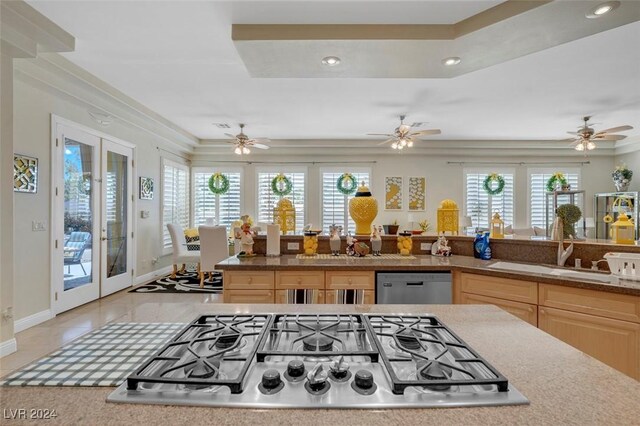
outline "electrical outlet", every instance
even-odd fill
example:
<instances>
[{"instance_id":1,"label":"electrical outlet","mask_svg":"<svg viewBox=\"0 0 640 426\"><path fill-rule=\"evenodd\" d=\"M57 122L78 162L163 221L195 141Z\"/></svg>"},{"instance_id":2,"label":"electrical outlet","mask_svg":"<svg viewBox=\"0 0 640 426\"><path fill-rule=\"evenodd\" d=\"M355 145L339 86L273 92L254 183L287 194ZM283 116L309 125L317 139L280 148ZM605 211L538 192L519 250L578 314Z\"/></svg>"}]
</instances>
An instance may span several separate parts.
<instances>
[{"instance_id":1,"label":"electrical outlet","mask_svg":"<svg viewBox=\"0 0 640 426\"><path fill-rule=\"evenodd\" d=\"M32 221L32 231L45 231L46 229L46 222L44 221Z\"/></svg>"},{"instance_id":2,"label":"electrical outlet","mask_svg":"<svg viewBox=\"0 0 640 426\"><path fill-rule=\"evenodd\" d=\"M420 248L423 251L430 251L432 247L432 243L421 243Z\"/></svg>"},{"instance_id":3,"label":"electrical outlet","mask_svg":"<svg viewBox=\"0 0 640 426\"><path fill-rule=\"evenodd\" d=\"M144 219L149 218L150 214L150 211L146 210L141 210L140 213L140 217Z\"/></svg>"},{"instance_id":4,"label":"electrical outlet","mask_svg":"<svg viewBox=\"0 0 640 426\"><path fill-rule=\"evenodd\" d=\"M151 263L154 265L159 262L157 261L159 260L158 257L154 257L151 259Z\"/></svg>"},{"instance_id":5,"label":"electrical outlet","mask_svg":"<svg viewBox=\"0 0 640 426\"><path fill-rule=\"evenodd\" d=\"M297 242L289 242L287 245L287 249L290 250L299 250L299 243Z\"/></svg>"}]
</instances>

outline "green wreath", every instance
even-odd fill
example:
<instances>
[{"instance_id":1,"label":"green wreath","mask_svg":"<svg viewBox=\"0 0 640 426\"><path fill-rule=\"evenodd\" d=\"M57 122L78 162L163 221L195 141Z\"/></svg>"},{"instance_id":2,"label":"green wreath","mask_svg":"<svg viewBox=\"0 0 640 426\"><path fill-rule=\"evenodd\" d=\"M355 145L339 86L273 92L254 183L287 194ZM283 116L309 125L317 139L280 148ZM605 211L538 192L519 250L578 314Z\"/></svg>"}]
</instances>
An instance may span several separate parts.
<instances>
[{"instance_id":1,"label":"green wreath","mask_svg":"<svg viewBox=\"0 0 640 426\"><path fill-rule=\"evenodd\" d=\"M503 191L505 184L504 178L500 175L496 173L490 173L485 179L483 185L484 190L490 195L498 195ZM497 187L493 189L493 182L497 182Z\"/></svg>"},{"instance_id":2,"label":"green wreath","mask_svg":"<svg viewBox=\"0 0 640 426\"><path fill-rule=\"evenodd\" d=\"M344 195L351 195L356 191L357 187L357 182L353 175L349 173L343 173L337 180L336 186L338 191ZM344 186L346 182L349 182L348 186Z\"/></svg>"},{"instance_id":3,"label":"green wreath","mask_svg":"<svg viewBox=\"0 0 640 426\"><path fill-rule=\"evenodd\" d=\"M567 181L563 173L557 172L547 181L546 187L547 191L552 192L556 191L557 184L558 182L562 185L560 186L565 186L567 185Z\"/></svg>"},{"instance_id":4,"label":"green wreath","mask_svg":"<svg viewBox=\"0 0 640 426\"><path fill-rule=\"evenodd\" d=\"M208 183L208 186L211 192L218 195L222 195L228 192L230 185L229 179L221 173L217 172L210 176Z\"/></svg>"},{"instance_id":5,"label":"green wreath","mask_svg":"<svg viewBox=\"0 0 640 426\"><path fill-rule=\"evenodd\" d=\"M282 197L287 195L291 193L293 185L289 179L283 174L278 174L271 182L271 188L274 194ZM283 184L284 188L281 187L281 184Z\"/></svg>"}]
</instances>

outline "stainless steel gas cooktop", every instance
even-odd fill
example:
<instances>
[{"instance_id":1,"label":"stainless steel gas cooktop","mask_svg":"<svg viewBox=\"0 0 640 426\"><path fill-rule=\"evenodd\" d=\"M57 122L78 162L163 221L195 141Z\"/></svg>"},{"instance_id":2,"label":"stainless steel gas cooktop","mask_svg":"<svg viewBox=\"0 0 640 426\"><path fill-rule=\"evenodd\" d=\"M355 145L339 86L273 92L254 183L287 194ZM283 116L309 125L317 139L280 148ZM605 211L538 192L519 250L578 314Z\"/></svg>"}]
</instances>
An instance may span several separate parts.
<instances>
[{"instance_id":1,"label":"stainless steel gas cooktop","mask_svg":"<svg viewBox=\"0 0 640 426\"><path fill-rule=\"evenodd\" d=\"M508 380L438 319L429 315L333 314L277 314L239 315L202 315L189 324L157 353L147 361L106 399L111 402L178 405L266 408L404 408L508 405L529 404L528 400L510 384Z\"/></svg>"}]
</instances>

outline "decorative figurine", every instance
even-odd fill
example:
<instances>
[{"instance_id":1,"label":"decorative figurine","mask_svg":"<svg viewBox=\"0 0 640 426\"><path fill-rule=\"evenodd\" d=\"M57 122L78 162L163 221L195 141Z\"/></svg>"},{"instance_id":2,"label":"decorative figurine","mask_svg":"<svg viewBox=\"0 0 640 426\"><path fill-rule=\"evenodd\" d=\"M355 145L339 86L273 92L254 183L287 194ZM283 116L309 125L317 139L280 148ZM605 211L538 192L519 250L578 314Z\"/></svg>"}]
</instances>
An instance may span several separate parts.
<instances>
[{"instance_id":1,"label":"decorative figurine","mask_svg":"<svg viewBox=\"0 0 640 426\"><path fill-rule=\"evenodd\" d=\"M432 254L436 256L451 256L451 249L448 245L448 242L445 237L443 233L438 239L434 245L433 243L432 250Z\"/></svg>"},{"instance_id":2,"label":"decorative figurine","mask_svg":"<svg viewBox=\"0 0 640 426\"><path fill-rule=\"evenodd\" d=\"M250 224L246 220L241 227L241 236L240 241L242 246L242 250L245 256L249 256L253 255L253 246L254 242ZM245 216L243 216L244 221Z\"/></svg>"},{"instance_id":3,"label":"decorative figurine","mask_svg":"<svg viewBox=\"0 0 640 426\"><path fill-rule=\"evenodd\" d=\"M329 241L331 252L333 256L339 256L340 254L341 240L340 235L342 228L341 226L336 226L334 223L330 228L330 237Z\"/></svg>"},{"instance_id":4,"label":"decorative figurine","mask_svg":"<svg viewBox=\"0 0 640 426\"><path fill-rule=\"evenodd\" d=\"M353 238L350 233L347 236L346 243L347 245L346 250L346 254L349 256L353 256L356 254L355 249L355 244L358 242L357 239Z\"/></svg>"},{"instance_id":5,"label":"decorative figurine","mask_svg":"<svg viewBox=\"0 0 640 426\"><path fill-rule=\"evenodd\" d=\"M377 229L375 225L372 228L372 233L370 239L372 250L373 257L374 256L381 256L382 241L378 228Z\"/></svg>"},{"instance_id":6,"label":"decorative figurine","mask_svg":"<svg viewBox=\"0 0 640 426\"><path fill-rule=\"evenodd\" d=\"M367 244L363 242L359 242L355 244L354 249L355 254L353 255L360 257L364 257L368 254L370 249L368 245L365 245Z\"/></svg>"}]
</instances>

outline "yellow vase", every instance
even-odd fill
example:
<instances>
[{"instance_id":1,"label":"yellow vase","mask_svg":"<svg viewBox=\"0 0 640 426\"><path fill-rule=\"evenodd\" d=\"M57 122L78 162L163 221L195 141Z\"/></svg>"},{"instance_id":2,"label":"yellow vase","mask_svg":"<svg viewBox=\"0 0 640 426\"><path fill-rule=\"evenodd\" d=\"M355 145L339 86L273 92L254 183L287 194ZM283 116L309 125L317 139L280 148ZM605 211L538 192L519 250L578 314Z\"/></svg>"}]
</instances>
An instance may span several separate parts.
<instances>
[{"instance_id":1,"label":"yellow vase","mask_svg":"<svg viewBox=\"0 0 640 426\"><path fill-rule=\"evenodd\" d=\"M356 225L356 235L370 235L371 231L371 226L378 212L378 204L376 199L372 196L368 187L362 182L355 195L356 196L349 201L349 212Z\"/></svg>"}]
</instances>

